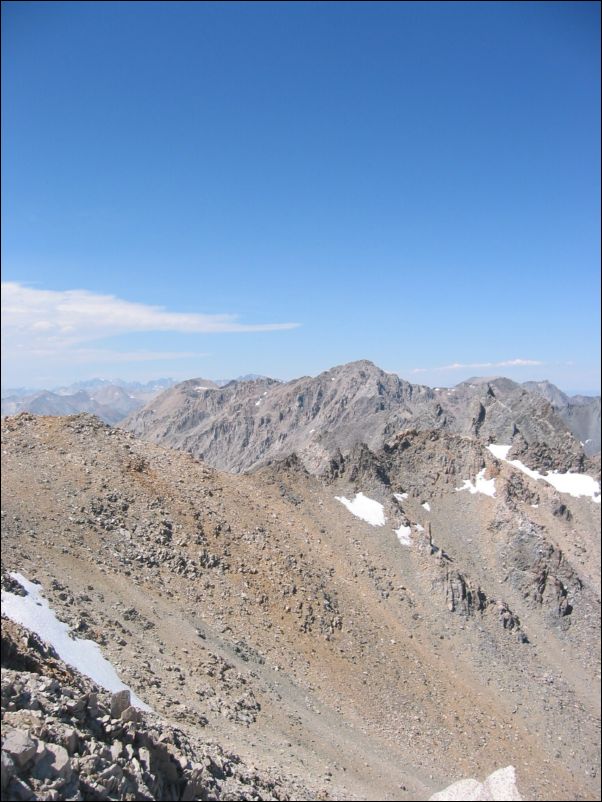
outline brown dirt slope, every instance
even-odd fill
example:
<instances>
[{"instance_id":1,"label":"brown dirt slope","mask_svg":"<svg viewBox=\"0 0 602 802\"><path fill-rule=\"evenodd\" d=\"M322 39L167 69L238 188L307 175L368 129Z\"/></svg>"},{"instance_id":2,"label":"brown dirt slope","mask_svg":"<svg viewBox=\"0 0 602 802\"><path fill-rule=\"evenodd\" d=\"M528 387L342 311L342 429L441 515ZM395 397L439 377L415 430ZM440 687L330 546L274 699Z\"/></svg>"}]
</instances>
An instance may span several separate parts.
<instances>
[{"instance_id":1,"label":"brown dirt slope","mask_svg":"<svg viewBox=\"0 0 602 802\"><path fill-rule=\"evenodd\" d=\"M39 418L26 414L2 422L2 560L5 568L41 582L52 607L82 636L98 641L124 681L159 714L190 735L214 741L249 765L298 779L316 791L340 799L422 799L463 776L484 777L501 766L515 765L520 792L528 799L598 799L599 582L594 571L600 507L585 499L567 500L494 459L484 447L467 438L411 431L377 455L366 449L335 464L321 480L307 474L294 458L242 477L217 472L187 455L140 441L89 416ZM383 503L386 526L373 526L353 516L335 497L360 492ZM496 478L496 498L455 490L482 468ZM412 546L401 546L393 529L410 526Z\"/></svg>"}]
</instances>

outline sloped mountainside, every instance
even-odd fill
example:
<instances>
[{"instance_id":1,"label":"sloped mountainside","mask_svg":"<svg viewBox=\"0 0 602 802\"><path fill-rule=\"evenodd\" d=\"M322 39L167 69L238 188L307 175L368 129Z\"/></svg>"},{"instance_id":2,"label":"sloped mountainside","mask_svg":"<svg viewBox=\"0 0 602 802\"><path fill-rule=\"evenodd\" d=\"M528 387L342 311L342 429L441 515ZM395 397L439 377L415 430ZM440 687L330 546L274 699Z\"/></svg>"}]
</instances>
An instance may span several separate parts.
<instances>
[{"instance_id":1,"label":"sloped mountainside","mask_svg":"<svg viewBox=\"0 0 602 802\"><path fill-rule=\"evenodd\" d=\"M523 799L599 799L600 503L594 479L573 481L527 469L517 452L531 445L515 437L514 449L439 428L405 427L381 442L393 396L398 393L397 416L422 393L427 410L438 403L431 390L410 388L392 377L383 387L383 408L373 441L355 445L350 417L348 448L331 445L319 454L320 478L310 472L311 458L290 455L247 474L222 473L186 454L143 441L85 415L57 419L24 414L2 421L2 556L7 594L19 594L18 575L37 583L48 604L77 637L94 640L130 689L153 711L130 716L110 709L113 701L9 623L4 623L2 689L3 729L10 739L6 798L74 798L78 788L83 798L250 799L426 799L459 780L512 775ZM172 396L178 404L202 396L205 409L224 392L245 410L284 388L250 384L245 389L180 386ZM370 409L376 402L368 368L364 394L350 379L348 405ZM305 405L317 402L298 387L290 412L302 418ZM336 410L323 395L314 422ZM327 395L328 376L313 388Z\"/></svg>"},{"instance_id":2,"label":"sloped mountainside","mask_svg":"<svg viewBox=\"0 0 602 802\"><path fill-rule=\"evenodd\" d=\"M361 442L376 450L398 432L409 427L425 430L440 430L475 437L484 442L511 442L518 436L528 444L542 443L562 454L565 461L577 462L584 457L583 449L547 400L507 379L494 379L478 383L466 382L450 390L436 389L410 384L394 374L387 374L366 360L334 368L314 378L306 377L283 384L267 379L245 382L232 382L222 388L200 379L181 383L163 393L142 409L133 413L121 425L146 440L186 451L220 469L235 472L247 471L295 453L310 472L320 474L337 451L346 452Z\"/></svg>"},{"instance_id":3,"label":"sloped mountainside","mask_svg":"<svg viewBox=\"0 0 602 802\"><path fill-rule=\"evenodd\" d=\"M583 445L585 453L589 455L600 453L601 445L601 401L600 396L575 396L569 397L548 381L543 382L525 382L522 386L530 392L539 394L547 400L562 419L573 434Z\"/></svg>"},{"instance_id":4,"label":"sloped mountainside","mask_svg":"<svg viewBox=\"0 0 602 802\"><path fill-rule=\"evenodd\" d=\"M2 799L129 799L133 800L254 799L275 800L285 798L314 799L315 795L300 782L294 782L272 773L261 773L241 762L240 757L198 737L190 737L158 715L139 711L130 706L129 691L110 694L61 661L55 652L37 636L8 620L2 619Z\"/></svg>"}]
</instances>

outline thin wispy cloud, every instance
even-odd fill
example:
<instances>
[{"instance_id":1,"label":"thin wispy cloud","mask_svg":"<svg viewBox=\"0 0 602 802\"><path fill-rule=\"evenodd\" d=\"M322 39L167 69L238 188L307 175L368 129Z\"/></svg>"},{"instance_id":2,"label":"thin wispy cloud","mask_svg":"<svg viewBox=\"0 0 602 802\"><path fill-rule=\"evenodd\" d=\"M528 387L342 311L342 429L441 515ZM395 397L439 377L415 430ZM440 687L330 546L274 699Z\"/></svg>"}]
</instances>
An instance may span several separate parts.
<instances>
[{"instance_id":1,"label":"thin wispy cloud","mask_svg":"<svg viewBox=\"0 0 602 802\"><path fill-rule=\"evenodd\" d=\"M123 333L167 331L185 333L237 333L274 331L296 328L298 323L273 323L247 324L239 322L237 314L209 314L170 312L161 307L123 300L112 295L102 295L81 289L61 291L35 289L16 282L2 282L2 329L9 333L27 333L35 337L42 336L46 342L49 338L67 342L80 342Z\"/></svg>"},{"instance_id":2,"label":"thin wispy cloud","mask_svg":"<svg viewBox=\"0 0 602 802\"><path fill-rule=\"evenodd\" d=\"M1 286L2 340L3 353L9 357L100 362L133 362L178 359L205 355L195 352L166 352L122 351L102 348L81 347L87 344L107 337L147 332L170 332L192 334L246 333L279 331L296 328L297 323L271 323L249 324L240 322L236 314L207 314L169 311L162 307L124 300L112 295L103 295L80 289L60 291L35 289L17 282L3 282Z\"/></svg>"},{"instance_id":3,"label":"thin wispy cloud","mask_svg":"<svg viewBox=\"0 0 602 802\"><path fill-rule=\"evenodd\" d=\"M414 368L412 373L421 373L433 371L451 371L467 369L485 369L509 367L522 367L541 366L546 364L539 360L517 358L495 362L487 362L461 363L457 362L447 365L430 368Z\"/></svg>"}]
</instances>

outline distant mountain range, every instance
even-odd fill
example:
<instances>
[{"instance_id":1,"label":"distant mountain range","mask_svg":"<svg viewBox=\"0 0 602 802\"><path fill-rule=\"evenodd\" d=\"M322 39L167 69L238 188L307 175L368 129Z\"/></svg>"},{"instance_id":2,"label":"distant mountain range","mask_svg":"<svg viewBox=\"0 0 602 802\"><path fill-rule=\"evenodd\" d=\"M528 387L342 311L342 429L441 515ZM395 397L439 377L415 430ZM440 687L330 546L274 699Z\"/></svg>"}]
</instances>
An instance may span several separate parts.
<instances>
[{"instance_id":1,"label":"distant mountain range","mask_svg":"<svg viewBox=\"0 0 602 802\"><path fill-rule=\"evenodd\" d=\"M362 441L371 447L381 447L389 436L402 428L441 429L473 436L511 439L519 432L526 442L550 442L550 432L558 448L567 446L562 438L568 429L587 456L600 452L600 396L568 396L548 381L517 383L502 377L474 377L451 388L431 388L410 383L364 360L337 367L318 375L282 382L252 373L230 380L191 379L176 384L173 379L163 378L144 383L119 380L93 379L50 390L11 388L2 392L2 417L26 411L42 415L68 415L83 412L93 413L109 424L121 423L145 439L187 450L222 469L243 471L297 451L311 470L321 470L335 453ZM579 449L577 442L569 450Z\"/></svg>"},{"instance_id":2,"label":"distant mountain range","mask_svg":"<svg viewBox=\"0 0 602 802\"><path fill-rule=\"evenodd\" d=\"M90 414L51 418L25 413L2 420L2 601L2 653L3 799L288 799L327 800L410 799L599 799L600 513L599 457L589 458L549 400L505 378L473 379L449 390L415 386L362 361L285 383L262 378L225 384L196 378L169 388L131 415L123 426L112 429ZM152 713L129 707L135 696L96 691L98 658L73 662L73 653L101 646L102 656ZM488 791L471 779L438 792L460 777L485 778L497 767ZM97 403L124 400L105 385ZM91 676L79 679L73 665Z\"/></svg>"},{"instance_id":3,"label":"distant mountain range","mask_svg":"<svg viewBox=\"0 0 602 802\"><path fill-rule=\"evenodd\" d=\"M96 415L106 423L115 424L122 420L133 411L142 407L156 396L176 383L172 378L161 378L144 383L117 379L108 379L95 378L63 386L47 389L20 387L2 389L1 413L3 417L25 411L41 415L69 415L84 412ZM216 380L215 386L224 386L234 381L240 382L257 380L263 378L257 374L249 374L237 378Z\"/></svg>"},{"instance_id":4,"label":"distant mountain range","mask_svg":"<svg viewBox=\"0 0 602 802\"><path fill-rule=\"evenodd\" d=\"M194 379L173 386L130 415L121 425L144 439L189 452L221 470L244 472L295 453L311 473L323 473L331 460L362 442L373 450L381 448L402 429L443 430L489 442L516 443L518 449L545 443L548 463L571 465L584 454L591 455L600 451L600 398L582 399L575 403L550 384L523 386L505 378L471 379L452 388L433 388L411 384L394 374L386 373L367 360L336 367L315 377L305 377L284 383L265 378L242 382L234 381L222 387L208 380ZM553 404L543 393L553 394Z\"/></svg>"},{"instance_id":5,"label":"distant mountain range","mask_svg":"<svg viewBox=\"0 0 602 802\"><path fill-rule=\"evenodd\" d=\"M9 388L2 393L1 412L2 416L11 415L24 411L42 415L68 415L86 412L96 415L108 424L116 424L134 410L141 407L158 394L174 384L173 379L159 379L144 383L115 380L91 379L51 390L33 390L29 388Z\"/></svg>"}]
</instances>

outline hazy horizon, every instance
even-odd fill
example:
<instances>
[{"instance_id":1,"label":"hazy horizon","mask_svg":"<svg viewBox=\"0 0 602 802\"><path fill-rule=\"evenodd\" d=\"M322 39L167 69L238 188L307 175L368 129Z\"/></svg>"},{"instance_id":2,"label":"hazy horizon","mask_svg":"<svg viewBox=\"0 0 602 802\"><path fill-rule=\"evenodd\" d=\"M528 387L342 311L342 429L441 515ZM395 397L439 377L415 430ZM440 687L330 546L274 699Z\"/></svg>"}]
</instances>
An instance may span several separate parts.
<instances>
[{"instance_id":1,"label":"hazy horizon","mask_svg":"<svg viewBox=\"0 0 602 802\"><path fill-rule=\"evenodd\" d=\"M72 382L50 383L46 386L14 385L2 384L3 397L7 390L13 389L17 390L26 389L33 392L44 391L54 391L97 380L110 383L125 384L134 383L149 384L167 381L177 383L195 379L205 379L213 381L232 381L248 375L257 375L263 378L269 378L281 382L286 382L301 378L306 375L314 377L323 371L286 377L263 374L259 374L252 370L232 376L211 376L202 374L175 376L149 376L145 378L134 378L123 376L96 375L81 379L76 379ZM398 374L394 371L384 371L397 375L401 378L414 384L425 384L430 387L450 388L472 379L479 380L501 378L510 378L502 374L488 375L471 375L448 384L443 383L433 384ZM568 396L600 396L600 390L577 388L567 388L551 382ZM526 378L519 383L533 381L550 381L543 377L538 379ZM338 367L334 365L330 367Z\"/></svg>"}]
</instances>

